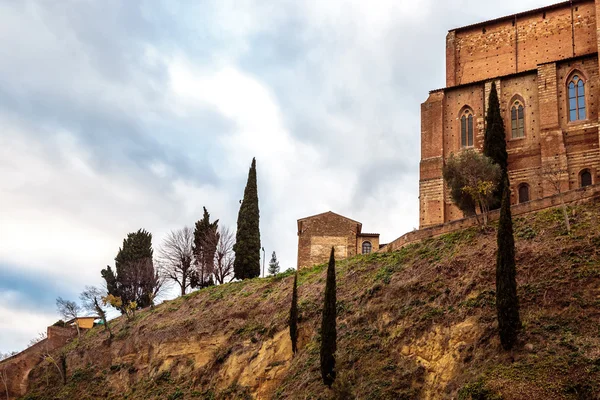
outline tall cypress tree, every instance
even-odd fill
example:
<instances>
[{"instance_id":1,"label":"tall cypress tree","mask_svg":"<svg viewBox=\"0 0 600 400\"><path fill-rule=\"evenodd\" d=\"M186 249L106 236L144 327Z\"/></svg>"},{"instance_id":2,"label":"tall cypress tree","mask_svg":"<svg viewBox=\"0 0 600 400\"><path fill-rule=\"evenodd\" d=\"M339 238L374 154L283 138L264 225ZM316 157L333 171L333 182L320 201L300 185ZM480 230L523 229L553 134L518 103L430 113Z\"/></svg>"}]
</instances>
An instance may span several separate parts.
<instances>
[{"instance_id":1,"label":"tall cypress tree","mask_svg":"<svg viewBox=\"0 0 600 400\"><path fill-rule=\"evenodd\" d=\"M297 294L297 270L294 277L293 287L291 309L290 307L289 326L290 334L292 346L292 350L295 355L297 351L298 326L297 328L298 321L298 317Z\"/></svg>"},{"instance_id":2,"label":"tall cypress tree","mask_svg":"<svg viewBox=\"0 0 600 400\"><path fill-rule=\"evenodd\" d=\"M327 276L325 289L324 304L322 316L321 333L320 364L321 373L324 384L331 387L336 377L335 364L335 353L337 349L336 312L336 287L335 266L334 249L332 246L327 272Z\"/></svg>"},{"instance_id":3,"label":"tall cypress tree","mask_svg":"<svg viewBox=\"0 0 600 400\"><path fill-rule=\"evenodd\" d=\"M238 279L246 279L258 277L260 274L260 248L261 250L259 223L259 208L257 186L256 161L254 157L250 168L242 202L238 216L237 225L236 242L233 248L235 253L234 270L234 276Z\"/></svg>"},{"instance_id":4,"label":"tall cypress tree","mask_svg":"<svg viewBox=\"0 0 600 400\"><path fill-rule=\"evenodd\" d=\"M516 273L515 250L510 204L510 192L508 179L505 175L501 209L497 235L497 241L498 249L497 254L496 277L496 303L499 332L502 347L506 350L510 350L516 342L518 333L521 327L519 312L519 306L517 294Z\"/></svg>"},{"instance_id":5,"label":"tall cypress tree","mask_svg":"<svg viewBox=\"0 0 600 400\"><path fill-rule=\"evenodd\" d=\"M503 171L503 175L507 175L508 167L508 154L506 148L505 130L504 123L501 113L499 100L495 83L493 81L489 97L488 110L486 118L486 127L484 141L483 154L491 158L493 162L499 165ZM500 208L504 186L504 180L502 180L494 194L495 202L493 202L490 208L495 209Z\"/></svg>"}]
</instances>

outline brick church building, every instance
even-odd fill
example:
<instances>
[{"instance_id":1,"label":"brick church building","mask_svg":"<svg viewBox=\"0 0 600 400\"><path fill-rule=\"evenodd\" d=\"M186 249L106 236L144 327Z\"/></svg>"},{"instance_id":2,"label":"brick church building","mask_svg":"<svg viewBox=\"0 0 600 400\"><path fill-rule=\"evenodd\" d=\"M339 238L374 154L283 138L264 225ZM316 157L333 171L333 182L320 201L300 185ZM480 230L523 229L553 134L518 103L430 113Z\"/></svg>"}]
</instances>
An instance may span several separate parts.
<instances>
[{"instance_id":1,"label":"brick church building","mask_svg":"<svg viewBox=\"0 0 600 400\"><path fill-rule=\"evenodd\" d=\"M330 256L331 248L334 247L336 260L352 257L358 254L368 254L380 248L379 233L362 233L362 223L329 211L297 220L298 232L298 269L327 262Z\"/></svg>"},{"instance_id":2,"label":"brick church building","mask_svg":"<svg viewBox=\"0 0 600 400\"><path fill-rule=\"evenodd\" d=\"M451 30L446 37L446 88L431 91L428 99L421 106L420 228L463 218L462 213L451 201L442 177L442 167L449 156L467 148L482 149L485 127L485 114L492 81L496 84L505 125L509 173L513 204L557 194L554 188L540 176L539 170L550 168L561 171L561 190L565 191L597 183L599 176L599 125L600 75L598 57L600 34L597 23L600 12L600 0L574 0Z\"/></svg>"}]
</instances>

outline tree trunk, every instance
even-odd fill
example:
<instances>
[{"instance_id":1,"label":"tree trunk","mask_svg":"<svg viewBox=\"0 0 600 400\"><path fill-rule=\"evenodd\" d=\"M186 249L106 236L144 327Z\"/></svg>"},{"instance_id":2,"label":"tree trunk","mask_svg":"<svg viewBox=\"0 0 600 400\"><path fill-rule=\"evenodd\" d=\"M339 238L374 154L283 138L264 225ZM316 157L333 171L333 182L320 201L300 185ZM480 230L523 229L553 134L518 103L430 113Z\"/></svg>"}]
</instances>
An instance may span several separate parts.
<instances>
[{"instance_id":1,"label":"tree trunk","mask_svg":"<svg viewBox=\"0 0 600 400\"><path fill-rule=\"evenodd\" d=\"M106 318L104 318L104 323L105 327L109 334L109 340L111 341L113 337L113 335L108 323L106 320Z\"/></svg>"},{"instance_id":2,"label":"tree trunk","mask_svg":"<svg viewBox=\"0 0 600 400\"><path fill-rule=\"evenodd\" d=\"M567 210L566 205L563 198L563 194L561 192L560 194L561 206L562 208L565 224L567 231L567 233L571 234L570 233L570 224Z\"/></svg>"}]
</instances>

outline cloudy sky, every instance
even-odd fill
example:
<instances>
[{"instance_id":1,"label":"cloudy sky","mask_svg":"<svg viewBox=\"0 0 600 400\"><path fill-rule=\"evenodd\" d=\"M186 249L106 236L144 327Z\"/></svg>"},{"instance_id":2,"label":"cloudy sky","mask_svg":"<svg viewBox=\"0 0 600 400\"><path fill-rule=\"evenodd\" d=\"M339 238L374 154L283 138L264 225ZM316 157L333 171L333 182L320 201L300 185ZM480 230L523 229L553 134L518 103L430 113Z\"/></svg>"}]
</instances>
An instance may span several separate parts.
<instances>
[{"instance_id":1,"label":"cloudy sky","mask_svg":"<svg viewBox=\"0 0 600 400\"><path fill-rule=\"evenodd\" d=\"M0 0L0 352L23 349L31 338L57 319L55 297L75 299L86 284L100 285L100 269L111 263L126 234L142 227L152 232L156 249L168 231L193 224L201 215L203 205L224 225L234 228L251 158L257 158L262 240L268 254L276 250L283 270L296 265L296 219L329 210L363 221L363 231L380 232L385 243L418 226L418 167L420 148L420 103L426 100L428 91L445 85L445 37L448 29L549 4L548 0L506 0L502 2L471 0L343 0L87 1Z\"/></svg>"}]
</instances>

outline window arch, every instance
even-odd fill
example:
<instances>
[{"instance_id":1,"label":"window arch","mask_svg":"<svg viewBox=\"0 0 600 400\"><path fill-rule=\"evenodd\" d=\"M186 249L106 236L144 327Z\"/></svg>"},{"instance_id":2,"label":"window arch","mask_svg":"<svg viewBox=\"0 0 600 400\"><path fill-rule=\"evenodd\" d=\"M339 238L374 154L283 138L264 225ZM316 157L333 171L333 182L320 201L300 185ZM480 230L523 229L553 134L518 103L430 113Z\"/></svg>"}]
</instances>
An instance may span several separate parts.
<instances>
[{"instance_id":1,"label":"window arch","mask_svg":"<svg viewBox=\"0 0 600 400\"><path fill-rule=\"evenodd\" d=\"M520 100L516 100L513 104L511 108L511 122L512 138L522 138L525 136L524 121L524 105Z\"/></svg>"},{"instance_id":2,"label":"window arch","mask_svg":"<svg viewBox=\"0 0 600 400\"><path fill-rule=\"evenodd\" d=\"M473 113L471 109L467 108L463 112L460 118L461 128L461 147L465 148L468 147L473 147L474 143L473 126Z\"/></svg>"},{"instance_id":3,"label":"window arch","mask_svg":"<svg viewBox=\"0 0 600 400\"><path fill-rule=\"evenodd\" d=\"M580 172L580 187L584 187L592 185L592 177L591 173L589 169L585 169Z\"/></svg>"},{"instance_id":4,"label":"window arch","mask_svg":"<svg viewBox=\"0 0 600 400\"><path fill-rule=\"evenodd\" d=\"M569 114L569 121L586 120L585 82L579 72L575 72L567 84L568 88Z\"/></svg>"},{"instance_id":5,"label":"window arch","mask_svg":"<svg viewBox=\"0 0 600 400\"><path fill-rule=\"evenodd\" d=\"M530 201L530 188L528 184L527 183L523 183L519 185L518 190L518 203L522 203Z\"/></svg>"},{"instance_id":6,"label":"window arch","mask_svg":"<svg viewBox=\"0 0 600 400\"><path fill-rule=\"evenodd\" d=\"M364 241L362 244L362 254L370 254L372 250L372 244L368 241Z\"/></svg>"}]
</instances>

